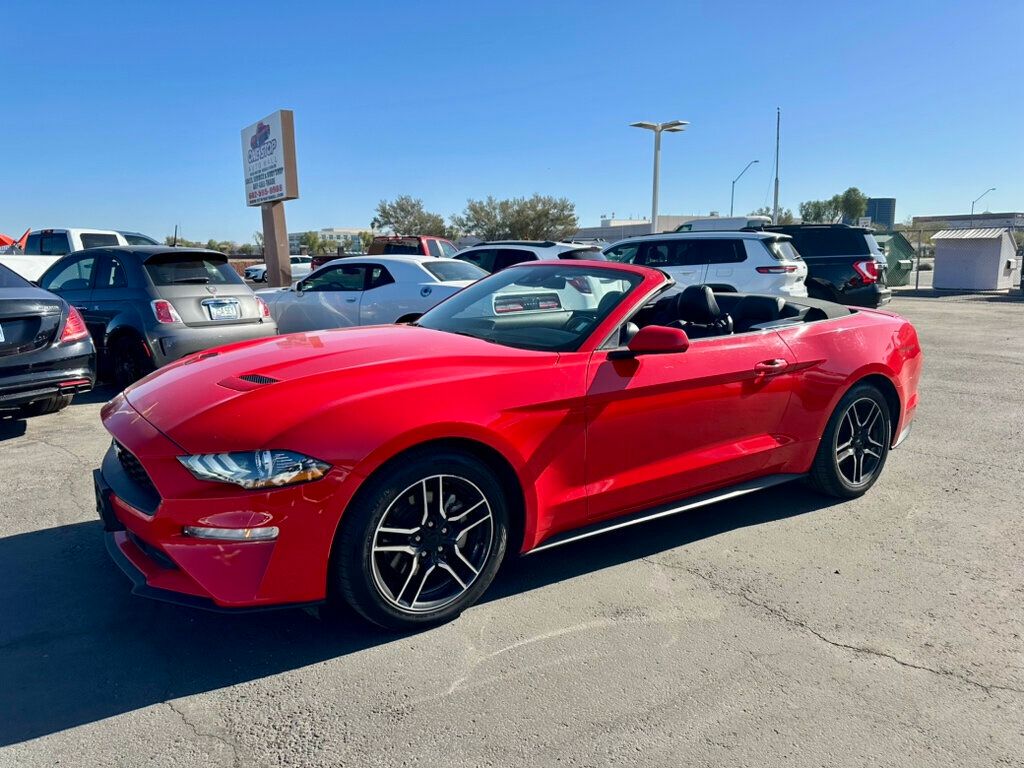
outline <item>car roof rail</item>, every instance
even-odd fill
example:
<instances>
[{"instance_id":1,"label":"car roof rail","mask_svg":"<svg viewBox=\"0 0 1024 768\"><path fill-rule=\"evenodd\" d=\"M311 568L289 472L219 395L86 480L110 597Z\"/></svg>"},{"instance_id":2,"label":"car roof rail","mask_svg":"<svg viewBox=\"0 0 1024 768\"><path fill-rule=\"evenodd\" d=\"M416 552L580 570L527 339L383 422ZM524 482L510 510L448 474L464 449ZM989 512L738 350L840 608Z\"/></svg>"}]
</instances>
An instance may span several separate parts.
<instances>
[{"instance_id":1,"label":"car roof rail","mask_svg":"<svg viewBox=\"0 0 1024 768\"><path fill-rule=\"evenodd\" d=\"M542 241L516 240L497 240L493 241L485 241L470 247L478 247L484 245L517 245L537 247L552 247L559 244L555 241L550 240Z\"/></svg>"}]
</instances>

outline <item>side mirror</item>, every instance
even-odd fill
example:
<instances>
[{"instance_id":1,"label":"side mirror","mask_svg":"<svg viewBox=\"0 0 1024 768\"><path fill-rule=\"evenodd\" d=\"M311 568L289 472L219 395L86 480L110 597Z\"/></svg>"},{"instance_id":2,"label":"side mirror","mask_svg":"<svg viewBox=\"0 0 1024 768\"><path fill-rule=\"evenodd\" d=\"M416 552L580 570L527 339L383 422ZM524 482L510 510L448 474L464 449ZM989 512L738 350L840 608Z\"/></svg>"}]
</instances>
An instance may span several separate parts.
<instances>
[{"instance_id":1,"label":"side mirror","mask_svg":"<svg viewBox=\"0 0 1024 768\"><path fill-rule=\"evenodd\" d=\"M686 351L690 344L687 334L681 329L662 326L646 326L634 335L625 349L613 350L609 355L609 359L629 359L640 355L655 354L677 353Z\"/></svg>"},{"instance_id":2,"label":"side mirror","mask_svg":"<svg viewBox=\"0 0 1024 768\"><path fill-rule=\"evenodd\" d=\"M301 293L306 289L305 281L300 280L294 283L293 287L296 292Z\"/></svg>"}]
</instances>

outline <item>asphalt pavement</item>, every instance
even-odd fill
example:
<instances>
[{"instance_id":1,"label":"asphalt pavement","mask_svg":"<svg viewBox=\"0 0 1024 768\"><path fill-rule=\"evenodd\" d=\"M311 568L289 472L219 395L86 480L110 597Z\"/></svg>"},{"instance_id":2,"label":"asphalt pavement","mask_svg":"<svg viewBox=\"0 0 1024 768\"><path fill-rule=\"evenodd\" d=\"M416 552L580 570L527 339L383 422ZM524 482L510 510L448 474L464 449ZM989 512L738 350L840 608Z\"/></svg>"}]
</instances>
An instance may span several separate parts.
<instances>
[{"instance_id":1,"label":"asphalt pavement","mask_svg":"<svg viewBox=\"0 0 1024 768\"><path fill-rule=\"evenodd\" d=\"M346 614L323 620L302 609L237 616L204 613L136 598L103 549L90 476L109 442L97 414L109 391L92 392L61 414L0 424L0 766L447 766L936 766L1024 766L1024 543L1021 484L1024 479L1024 302L1002 296L952 300L899 296L890 307L916 322L927 358L917 421L910 441L891 455L880 483L863 499L838 504L794 484L514 561L504 569L484 601L447 626L408 636L384 633Z\"/></svg>"}]
</instances>

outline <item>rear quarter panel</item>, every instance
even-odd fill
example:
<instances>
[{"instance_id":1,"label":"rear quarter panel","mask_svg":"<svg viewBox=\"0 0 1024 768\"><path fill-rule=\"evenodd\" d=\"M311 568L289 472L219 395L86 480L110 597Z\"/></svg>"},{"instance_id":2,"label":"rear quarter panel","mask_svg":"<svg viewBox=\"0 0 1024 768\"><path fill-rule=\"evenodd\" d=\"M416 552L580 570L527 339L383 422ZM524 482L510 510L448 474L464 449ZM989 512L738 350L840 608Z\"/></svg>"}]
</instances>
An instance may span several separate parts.
<instances>
[{"instance_id":1,"label":"rear quarter panel","mask_svg":"<svg viewBox=\"0 0 1024 768\"><path fill-rule=\"evenodd\" d=\"M792 472L804 472L808 470L830 416L841 398L858 381L872 375L883 375L894 387L900 402L900 418L893 428L892 440L897 438L913 417L918 401L917 390L923 358L916 332L911 324L902 317L888 312L860 310L847 317L818 321L778 331L798 360L794 397L783 419L783 431L792 442L786 456Z\"/></svg>"}]
</instances>

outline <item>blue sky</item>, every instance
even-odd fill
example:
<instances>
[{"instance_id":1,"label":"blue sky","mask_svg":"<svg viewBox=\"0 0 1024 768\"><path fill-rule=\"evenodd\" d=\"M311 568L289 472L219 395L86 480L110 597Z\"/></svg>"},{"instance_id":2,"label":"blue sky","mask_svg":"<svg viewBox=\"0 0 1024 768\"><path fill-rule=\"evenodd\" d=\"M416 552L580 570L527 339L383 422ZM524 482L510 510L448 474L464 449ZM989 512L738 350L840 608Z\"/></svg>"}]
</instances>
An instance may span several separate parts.
<instances>
[{"instance_id":1,"label":"blue sky","mask_svg":"<svg viewBox=\"0 0 1024 768\"><path fill-rule=\"evenodd\" d=\"M1021 54L1024 2L764 3L388 2L31 2L12 0L0 12L7 40L2 64L4 180L0 187L0 231L18 235L29 226L97 226L140 230L162 238L180 222L184 237L248 240L260 224L259 210L244 206L239 130L278 108L294 109L301 199L286 204L289 229L368 225L378 200L409 193L444 215L459 211L469 197L553 194L575 200L582 225L595 225L602 214L646 216L650 205L652 135L627 126L637 120L689 119L690 129L663 140L661 213L728 212L730 181L751 158L760 160L737 185L738 213L770 203L775 107L783 108L781 202L788 207L856 185L870 195L897 197L897 215L963 212L986 187L997 187L978 208L1024 211L1024 58Z\"/></svg>"}]
</instances>

